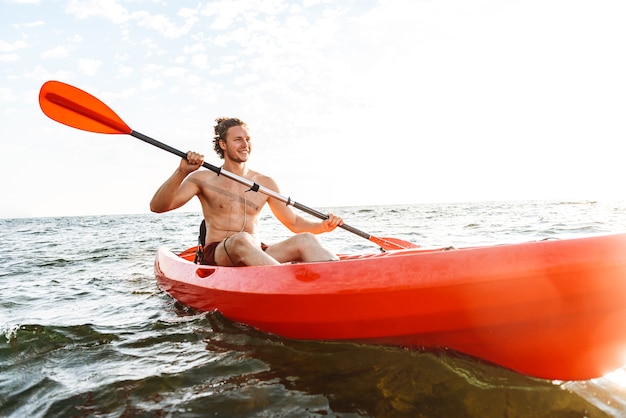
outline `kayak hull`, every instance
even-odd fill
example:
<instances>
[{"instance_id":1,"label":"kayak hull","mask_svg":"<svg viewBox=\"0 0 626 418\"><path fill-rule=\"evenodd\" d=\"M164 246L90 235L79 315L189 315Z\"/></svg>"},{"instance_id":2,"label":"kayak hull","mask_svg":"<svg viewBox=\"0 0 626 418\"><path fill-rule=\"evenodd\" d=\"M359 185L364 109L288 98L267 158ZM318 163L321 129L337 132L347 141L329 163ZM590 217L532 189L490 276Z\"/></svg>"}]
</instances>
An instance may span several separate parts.
<instances>
[{"instance_id":1,"label":"kayak hull","mask_svg":"<svg viewBox=\"0 0 626 418\"><path fill-rule=\"evenodd\" d=\"M282 337L315 340L343 340L395 345L413 348L450 348L534 377L563 380L581 380L600 376L626 364L626 233L604 236L455 249L411 249L361 256L344 256L341 261L292 264L278 266L230 267L199 266L161 247L155 262L155 273L160 287L182 303L200 311L218 310L227 318Z\"/></svg>"}]
</instances>

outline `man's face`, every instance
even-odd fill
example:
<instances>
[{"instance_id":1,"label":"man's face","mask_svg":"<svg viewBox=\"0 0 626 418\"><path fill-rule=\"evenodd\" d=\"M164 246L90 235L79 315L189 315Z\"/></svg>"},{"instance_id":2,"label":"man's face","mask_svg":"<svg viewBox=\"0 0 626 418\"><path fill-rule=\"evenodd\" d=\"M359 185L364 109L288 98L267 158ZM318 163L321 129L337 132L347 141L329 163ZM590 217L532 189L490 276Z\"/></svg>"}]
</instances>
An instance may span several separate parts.
<instances>
[{"instance_id":1,"label":"man's face","mask_svg":"<svg viewBox=\"0 0 626 418\"><path fill-rule=\"evenodd\" d=\"M248 128L244 126L234 126L229 128L226 134L226 139L221 143L224 150L225 158L238 163L246 162L251 151L251 139Z\"/></svg>"}]
</instances>

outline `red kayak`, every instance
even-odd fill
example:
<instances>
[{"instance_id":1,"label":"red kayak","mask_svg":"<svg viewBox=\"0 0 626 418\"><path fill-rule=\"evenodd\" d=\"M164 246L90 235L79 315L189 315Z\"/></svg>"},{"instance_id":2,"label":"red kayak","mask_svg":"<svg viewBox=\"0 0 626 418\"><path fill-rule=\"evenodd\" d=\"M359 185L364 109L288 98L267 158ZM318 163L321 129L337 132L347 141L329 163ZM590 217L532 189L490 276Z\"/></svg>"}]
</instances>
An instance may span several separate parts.
<instances>
[{"instance_id":1,"label":"red kayak","mask_svg":"<svg viewBox=\"0 0 626 418\"><path fill-rule=\"evenodd\" d=\"M626 234L466 248L407 249L360 256L342 256L341 261L243 267L202 266L192 263L195 247L179 255L160 248L154 266L159 286L183 304L200 311L217 310L229 319L287 338L330 341L337 340L396 345L413 348L449 348L531 376L560 380L581 380L599 377L626 364Z\"/></svg>"}]
</instances>

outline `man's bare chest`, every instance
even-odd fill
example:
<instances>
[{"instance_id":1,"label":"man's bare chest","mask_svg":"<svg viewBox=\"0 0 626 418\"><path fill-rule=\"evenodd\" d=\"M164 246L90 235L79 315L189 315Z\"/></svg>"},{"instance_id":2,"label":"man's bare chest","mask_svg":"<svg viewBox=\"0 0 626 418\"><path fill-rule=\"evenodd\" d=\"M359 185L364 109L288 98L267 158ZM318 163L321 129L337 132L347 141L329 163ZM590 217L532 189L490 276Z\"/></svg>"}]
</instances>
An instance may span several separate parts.
<instances>
[{"instance_id":1,"label":"man's bare chest","mask_svg":"<svg viewBox=\"0 0 626 418\"><path fill-rule=\"evenodd\" d=\"M244 185L223 183L207 182L203 188L203 195L209 205L213 208L220 211L230 211L254 213L259 212L267 199L265 196L251 190Z\"/></svg>"}]
</instances>

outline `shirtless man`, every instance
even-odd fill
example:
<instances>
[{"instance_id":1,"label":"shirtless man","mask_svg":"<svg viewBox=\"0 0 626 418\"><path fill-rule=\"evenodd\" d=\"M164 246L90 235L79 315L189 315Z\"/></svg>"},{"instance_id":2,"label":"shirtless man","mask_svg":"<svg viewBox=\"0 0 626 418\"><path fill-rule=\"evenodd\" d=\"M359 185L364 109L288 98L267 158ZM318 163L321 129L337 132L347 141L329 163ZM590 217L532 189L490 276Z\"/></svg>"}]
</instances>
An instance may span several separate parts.
<instances>
[{"instance_id":1,"label":"shirtless man","mask_svg":"<svg viewBox=\"0 0 626 418\"><path fill-rule=\"evenodd\" d=\"M156 192L150 203L151 211L161 213L181 207L195 196L199 198L207 228L205 246L201 263L224 266L272 265L295 261L314 261L337 260L336 255L322 246L313 234L332 231L344 222L341 217L330 214L328 219L320 222L312 222L300 216L284 203L261 193L249 191L248 187L224 176L219 176L208 170L197 171L204 163L204 155L191 151L181 161L177 169ZM248 126L237 118L217 118L215 128L214 149L224 161L223 169L279 193L279 188L273 179L250 169L246 166L252 147ZM261 209L267 203L278 220L296 235L278 243L262 247L256 236Z\"/></svg>"}]
</instances>

